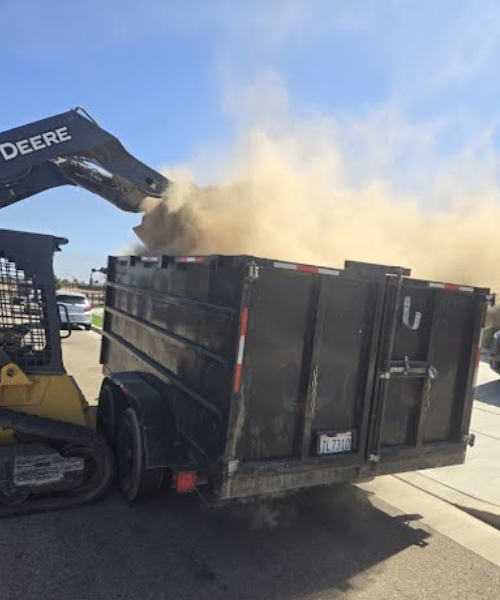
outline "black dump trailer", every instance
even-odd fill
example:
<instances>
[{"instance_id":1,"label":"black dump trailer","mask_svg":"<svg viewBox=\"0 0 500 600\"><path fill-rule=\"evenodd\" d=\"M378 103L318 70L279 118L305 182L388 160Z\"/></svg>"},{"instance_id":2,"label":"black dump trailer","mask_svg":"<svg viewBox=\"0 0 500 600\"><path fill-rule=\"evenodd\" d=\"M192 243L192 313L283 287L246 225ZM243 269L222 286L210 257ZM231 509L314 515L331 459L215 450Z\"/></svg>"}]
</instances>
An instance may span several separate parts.
<instances>
[{"instance_id":1,"label":"black dump trailer","mask_svg":"<svg viewBox=\"0 0 500 600\"><path fill-rule=\"evenodd\" d=\"M109 262L101 360L105 374L98 409L98 427L115 449L122 490L129 501L149 493L168 480L180 492L200 486L220 501L282 492L343 481L356 482L387 474L463 463L467 446L474 443L469 431L475 377L487 304L495 300L487 289L413 279L407 269L349 261L342 270L241 256L160 257L111 257Z\"/></svg>"}]
</instances>

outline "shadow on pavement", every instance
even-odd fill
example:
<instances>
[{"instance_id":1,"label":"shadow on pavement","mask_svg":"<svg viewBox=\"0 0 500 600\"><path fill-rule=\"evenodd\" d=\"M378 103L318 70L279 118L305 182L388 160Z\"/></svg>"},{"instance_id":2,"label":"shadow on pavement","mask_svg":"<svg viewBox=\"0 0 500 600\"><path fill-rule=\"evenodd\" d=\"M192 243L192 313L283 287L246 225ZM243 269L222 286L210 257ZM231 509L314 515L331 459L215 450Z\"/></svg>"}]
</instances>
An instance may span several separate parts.
<instances>
[{"instance_id":1,"label":"shadow on pavement","mask_svg":"<svg viewBox=\"0 0 500 600\"><path fill-rule=\"evenodd\" d=\"M475 399L488 404L498 407L500 407L500 380L496 380L479 385L475 389Z\"/></svg>"},{"instance_id":2,"label":"shadow on pavement","mask_svg":"<svg viewBox=\"0 0 500 600\"><path fill-rule=\"evenodd\" d=\"M464 506L460 506L456 505L459 509L469 514L475 518L499 530L500 530L500 513L496 508L497 512L493 512L485 510L481 510L470 507Z\"/></svg>"},{"instance_id":3,"label":"shadow on pavement","mask_svg":"<svg viewBox=\"0 0 500 600\"><path fill-rule=\"evenodd\" d=\"M371 570L370 574L356 581L356 589L384 570L384 561L412 547L420 553L429 534L411 522L420 520L420 515L391 516L371 504L367 493L352 486L344 486L339 490L320 490L290 498L213 508L209 507L197 496L169 496L132 508L116 497L94 505L71 511L4 520L1 524L3 542L0 551L2 570L2 596L6 598L76 600L130 600L206 598L281 600L326 592L333 597L352 589L352 578Z\"/></svg>"}]
</instances>

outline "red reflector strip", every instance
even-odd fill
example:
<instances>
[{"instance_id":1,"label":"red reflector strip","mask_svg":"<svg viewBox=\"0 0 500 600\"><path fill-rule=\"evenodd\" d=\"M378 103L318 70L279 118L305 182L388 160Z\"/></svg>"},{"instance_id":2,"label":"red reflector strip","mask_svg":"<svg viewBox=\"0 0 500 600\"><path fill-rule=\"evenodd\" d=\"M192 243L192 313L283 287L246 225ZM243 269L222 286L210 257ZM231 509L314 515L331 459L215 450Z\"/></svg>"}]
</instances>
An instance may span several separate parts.
<instances>
[{"instance_id":1,"label":"red reflector strip","mask_svg":"<svg viewBox=\"0 0 500 600\"><path fill-rule=\"evenodd\" d=\"M197 483L197 475L196 471L185 471L181 472L174 473L173 478L173 484L175 488L178 493L185 493L193 491L196 487Z\"/></svg>"},{"instance_id":2,"label":"red reflector strip","mask_svg":"<svg viewBox=\"0 0 500 600\"><path fill-rule=\"evenodd\" d=\"M302 272L306 272L315 274L319 274L336 276L340 275L340 270L335 270L317 267L305 265L294 264L278 262L273 263L274 268L278 268L297 271Z\"/></svg>"},{"instance_id":3,"label":"red reflector strip","mask_svg":"<svg viewBox=\"0 0 500 600\"><path fill-rule=\"evenodd\" d=\"M459 291L471 293L474 292L474 287L456 285L454 284L448 284L437 282L429 282L429 287L437 289L442 289L452 291Z\"/></svg>"},{"instance_id":4,"label":"red reflector strip","mask_svg":"<svg viewBox=\"0 0 500 600\"><path fill-rule=\"evenodd\" d=\"M233 389L235 393L239 393L241 387L242 369L242 365L237 363L236 368L234 382L234 387Z\"/></svg>"},{"instance_id":5,"label":"red reflector strip","mask_svg":"<svg viewBox=\"0 0 500 600\"><path fill-rule=\"evenodd\" d=\"M248 324L249 309L248 308L244 308L242 312L241 318L240 331L240 336L242 337L246 336L247 332Z\"/></svg>"},{"instance_id":6,"label":"red reflector strip","mask_svg":"<svg viewBox=\"0 0 500 600\"><path fill-rule=\"evenodd\" d=\"M240 323L240 333L237 358L234 381L233 390L235 393L239 393L241 387L242 371L246 338L248 326L249 308L244 308L242 312Z\"/></svg>"},{"instance_id":7,"label":"red reflector strip","mask_svg":"<svg viewBox=\"0 0 500 600\"><path fill-rule=\"evenodd\" d=\"M205 260L204 257L179 257L175 259L175 262L180 263L204 263Z\"/></svg>"},{"instance_id":8,"label":"red reflector strip","mask_svg":"<svg viewBox=\"0 0 500 600\"><path fill-rule=\"evenodd\" d=\"M314 273L316 274L319 272L319 268L305 265L297 265L296 269L299 271L304 272Z\"/></svg>"},{"instance_id":9,"label":"red reflector strip","mask_svg":"<svg viewBox=\"0 0 500 600\"><path fill-rule=\"evenodd\" d=\"M484 328L482 328L480 332L480 335L478 345L479 349L483 348L482 347L484 332Z\"/></svg>"}]
</instances>

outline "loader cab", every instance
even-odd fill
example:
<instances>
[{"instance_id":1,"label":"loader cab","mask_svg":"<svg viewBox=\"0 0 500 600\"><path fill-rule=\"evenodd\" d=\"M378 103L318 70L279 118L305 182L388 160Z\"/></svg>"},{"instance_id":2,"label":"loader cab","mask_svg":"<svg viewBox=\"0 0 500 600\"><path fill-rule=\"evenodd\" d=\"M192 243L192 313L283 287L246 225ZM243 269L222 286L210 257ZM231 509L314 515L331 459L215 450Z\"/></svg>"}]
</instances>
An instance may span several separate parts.
<instances>
[{"instance_id":1,"label":"loader cab","mask_svg":"<svg viewBox=\"0 0 500 600\"><path fill-rule=\"evenodd\" d=\"M51 236L4 230L0 230L0 339L0 345L9 358L14 361L27 373L64 373L62 361L59 334L59 317L56 301L53 268L53 254L65 240Z\"/></svg>"}]
</instances>

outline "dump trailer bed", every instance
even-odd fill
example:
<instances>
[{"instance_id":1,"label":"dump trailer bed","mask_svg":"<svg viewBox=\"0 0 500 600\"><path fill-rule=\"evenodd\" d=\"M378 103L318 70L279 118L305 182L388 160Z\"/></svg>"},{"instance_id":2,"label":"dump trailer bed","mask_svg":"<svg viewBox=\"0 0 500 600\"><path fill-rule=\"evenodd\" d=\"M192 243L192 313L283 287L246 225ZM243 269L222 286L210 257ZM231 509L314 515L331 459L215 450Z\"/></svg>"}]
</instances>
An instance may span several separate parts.
<instances>
[{"instance_id":1,"label":"dump trailer bed","mask_svg":"<svg viewBox=\"0 0 500 600\"><path fill-rule=\"evenodd\" d=\"M474 441L469 432L475 376L487 303L493 301L489 290L413 279L407 269L349 262L342 269L317 267L243 256L159 257L110 257L101 357L107 384L116 384L124 395L139 399L155 390L155 418L144 418L145 467L195 471L220 500L280 492L341 481L357 481L383 474L460 464L465 460L466 446Z\"/></svg>"}]
</instances>

